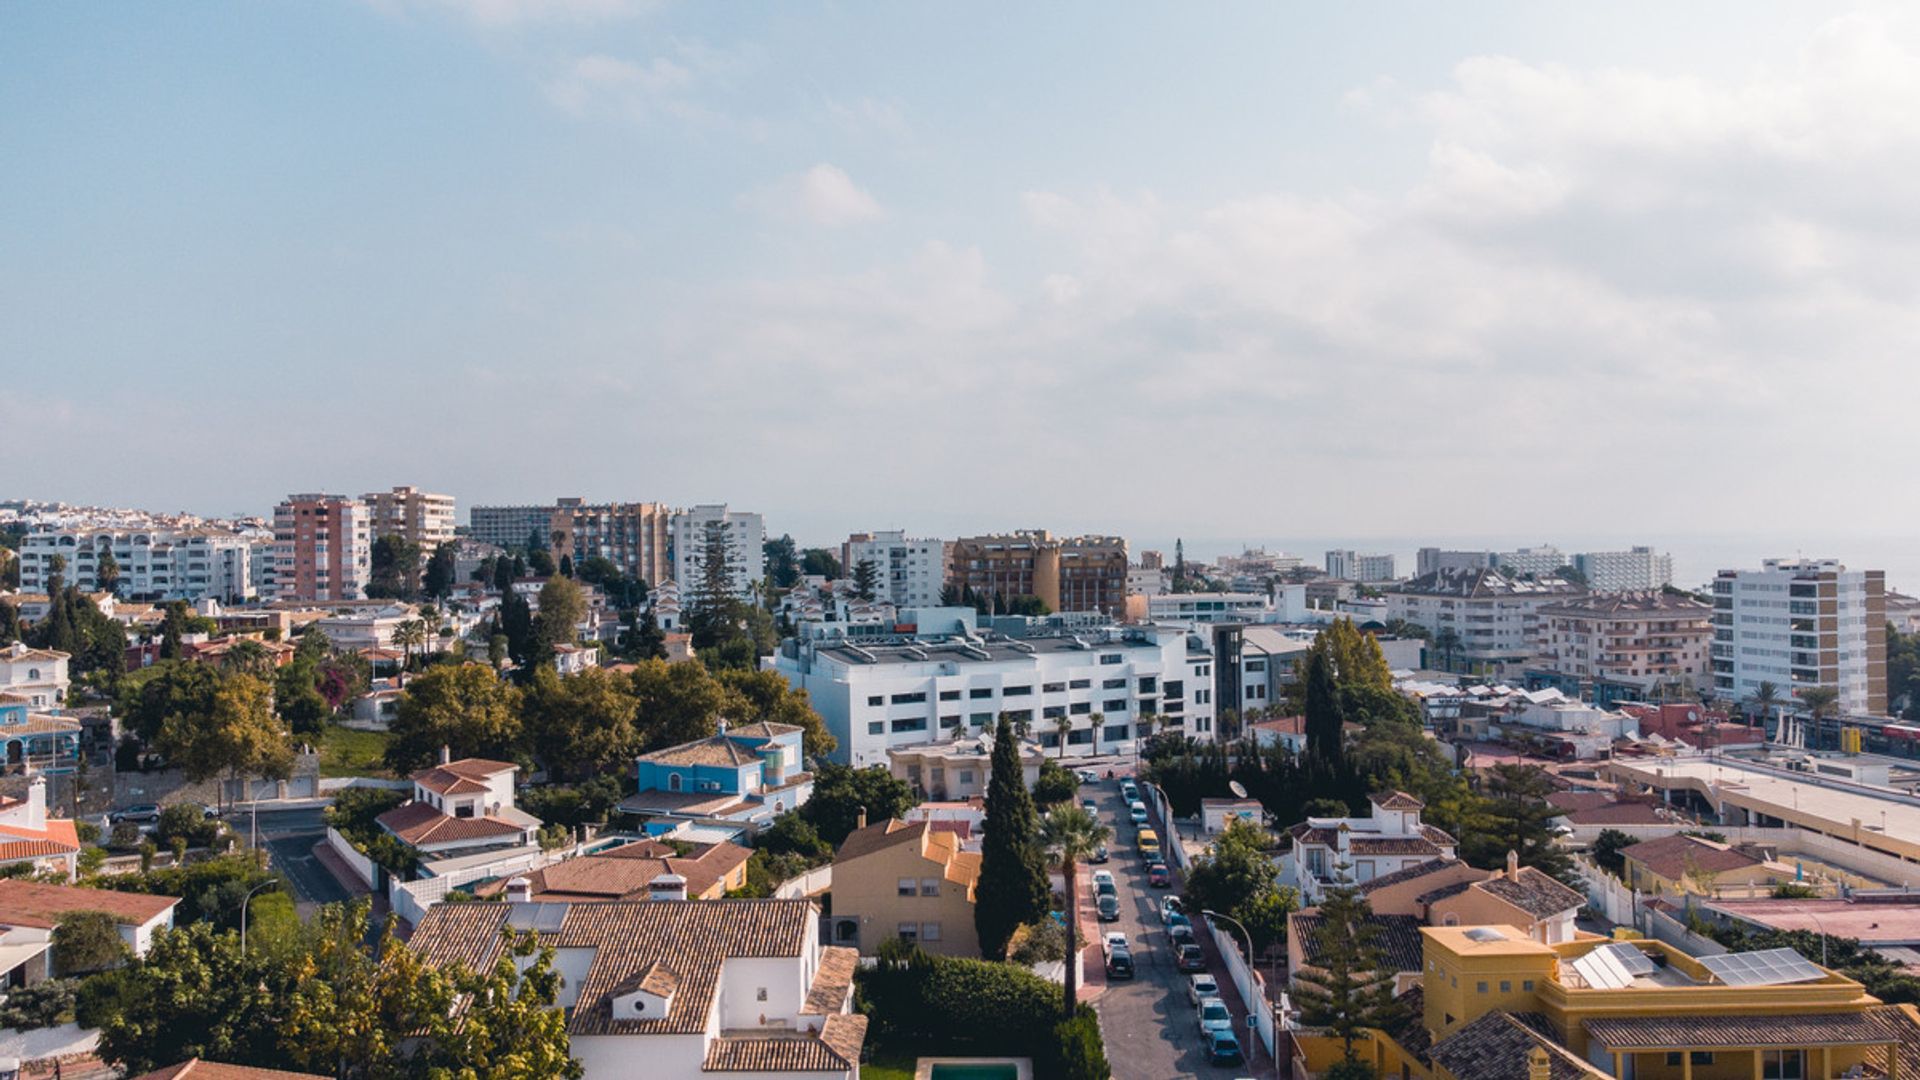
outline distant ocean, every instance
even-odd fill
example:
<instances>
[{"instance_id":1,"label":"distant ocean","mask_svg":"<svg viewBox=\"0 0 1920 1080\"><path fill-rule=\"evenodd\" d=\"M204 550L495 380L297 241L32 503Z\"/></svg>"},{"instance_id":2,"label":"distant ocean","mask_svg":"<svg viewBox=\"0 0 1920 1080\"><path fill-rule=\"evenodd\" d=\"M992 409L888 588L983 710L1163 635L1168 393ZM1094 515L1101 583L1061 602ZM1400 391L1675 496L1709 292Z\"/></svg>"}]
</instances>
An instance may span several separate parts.
<instances>
[{"instance_id":1,"label":"distant ocean","mask_svg":"<svg viewBox=\"0 0 1920 1080\"><path fill-rule=\"evenodd\" d=\"M1552 545L1565 552L1622 550L1644 544L1673 557L1675 585L1694 589L1708 584L1719 569L1758 568L1763 558L1837 558L1850 569L1884 569L1889 588L1911 595L1920 595L1920 537L1807 538L1771 535L1704 535L1664 538L1654 533L1626 537L1596 538L1485 536L1437 538L1376 537L1370 538L1307 537L1183 538L1188 558L1209 561L1253 547L1300 556L1310 565L1323 566L1325 551L1351 549L1363 554L1391 553L1396 556L1396 569L1402 576L1412 573L1418 548L1426 546L1468 550L1512 550L1525 546ZM1174 554L1174 538L1128 538L1132 551L1160 550L1170 562Z\"/></svg>"}]
</instances>

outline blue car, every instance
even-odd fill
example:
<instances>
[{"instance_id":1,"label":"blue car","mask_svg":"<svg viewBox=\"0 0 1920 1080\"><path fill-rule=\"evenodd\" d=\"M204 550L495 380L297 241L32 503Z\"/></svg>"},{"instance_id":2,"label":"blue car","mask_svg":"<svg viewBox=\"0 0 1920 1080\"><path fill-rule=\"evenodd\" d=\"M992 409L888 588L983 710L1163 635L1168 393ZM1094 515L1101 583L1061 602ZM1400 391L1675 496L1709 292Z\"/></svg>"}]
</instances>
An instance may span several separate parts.
<instances>
[{"instance_id":1,"label":"blue car","mask_svg":"<svg viewBox=\"0 0 1920 1080\"><path fill-rule=\"evenodd\" d=\"M1239 1065L1244 1063L1244 1056L1236 1037L1231 1031L1215 1030L1208 1034L1208 1051L1211 1065Z\"/></svg>"}]
</instances>

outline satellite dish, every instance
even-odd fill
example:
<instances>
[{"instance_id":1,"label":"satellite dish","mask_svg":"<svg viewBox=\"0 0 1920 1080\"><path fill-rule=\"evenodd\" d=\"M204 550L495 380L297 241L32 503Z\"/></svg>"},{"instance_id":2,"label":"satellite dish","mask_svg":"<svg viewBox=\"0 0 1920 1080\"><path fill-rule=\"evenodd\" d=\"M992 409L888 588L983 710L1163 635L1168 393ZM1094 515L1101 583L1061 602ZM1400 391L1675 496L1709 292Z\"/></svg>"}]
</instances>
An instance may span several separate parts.
<instances>
[{"instance_id":1,"label":"satellite dish","mask_svg":"<svg viewBox=\"0 0 1920 1080\"><path fill-rule=\"evenodd\" d=\"M1229 781L1229 788L1232 794L1238 798L1244 799L1248 797L1247 792L1243 784L1238 781Z\"/></svg>"}]
</instances>

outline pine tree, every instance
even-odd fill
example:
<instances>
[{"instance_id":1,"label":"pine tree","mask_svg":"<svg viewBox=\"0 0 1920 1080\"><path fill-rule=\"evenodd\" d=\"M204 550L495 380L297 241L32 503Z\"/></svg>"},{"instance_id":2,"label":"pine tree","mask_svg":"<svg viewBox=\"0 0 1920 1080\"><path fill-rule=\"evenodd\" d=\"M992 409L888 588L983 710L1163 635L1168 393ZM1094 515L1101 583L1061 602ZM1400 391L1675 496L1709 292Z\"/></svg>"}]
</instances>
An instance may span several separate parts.
<instances>
[{"instance_id":1,"label":"pine tree","mask_svg":"<svg viewBox=\"0 0 1920 1080\"><path fill-rule=\"evenodd\" d=\"M1337 764L1343 756L1343 718L1331 659L1323 652L1312 652L1306 661L1304 724L1308 756L1330 764Z\"/></svg>"},{"instance_id":2,"label":"pine tree","mask_svg":"<svg viewBox=\"0 0 1920 1080\"><path fill-rule=\"evenodd\" d=\"M666 659L665 635L653 611L650 608L641 615L634 633L633 650L636 659Z\"/></svg>"},{"instance_id":3,"label":"pine tree","mask_svg":"<svg viewBox=\"0 0 1920 1080\"><path fill-rule=\"evenodd\" d=\"M872 560L861 560L855 567L853 577L855 593L861 600L869 602L875 600L878 577L878 568Z\"/></svg>"},{"instance_id":4,"label":"pine tree","mask_svg":"<svg viewBox=\"0 0 1920 1080\"><path fill-rule=\"evenodd\" d=\"M1021 747L1008 714L1000 714L992 751L980 874L976 890L975 921L983 957L990 960L1003 960L1009 939L1018 927L1045 917L1049 907L1050 891L1042 852L1037 844L1037 816L1024 779Z\"/></svg>"},{"instance_id":5,"label":"pine tree","mask_svg":"<svg viewBox=\"0 0 1920 1080\"><path fill-rule=\"evenodd\" d=\"M1294 998L1305 1024L1324 1028L1341 1040L1346 1061L1355 1061L1354 1044L1366 1030L1391 1027L1398 1018L1400 1007L1393 995L1395 973L1386 957L1379 924L1373 921L1370 906L1356 886L1344 882L1329 888L1318 909L1317 952L1310 965L1295 973Z\"/></svg>"},{"instance_id":6,"label":"pine tree","mask_svg":"<svg viewBox=\"0 0 1920 1080\"><path fill-rule=\"evenodd\" d=\"M1187 579L1187 571L1184 556L1184 548L1182 539L1176 539L1176 549L1171 584L1174 592L1184 591Z\"/></svg>"}]
</instances>

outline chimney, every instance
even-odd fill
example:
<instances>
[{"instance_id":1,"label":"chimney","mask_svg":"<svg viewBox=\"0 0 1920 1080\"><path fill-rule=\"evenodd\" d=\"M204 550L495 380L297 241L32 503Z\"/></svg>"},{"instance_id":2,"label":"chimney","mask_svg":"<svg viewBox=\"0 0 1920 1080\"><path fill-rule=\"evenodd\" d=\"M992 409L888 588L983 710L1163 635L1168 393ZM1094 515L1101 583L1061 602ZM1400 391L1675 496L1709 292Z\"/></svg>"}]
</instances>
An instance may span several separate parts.
<instances>
[{"instance_id":1,"label":"chimney","mask_svg":"<svg viewBox=\"0 0 1920 1080\"><path fill-rule=\"evenodd\" d=\"M687 879L679 874L667 873L659 875L652 879L649 885L651 899L657 901L687 900Z\"/></svg>"},{"instance_id":2,"label":"chimney","mask_svg":"<svg viewBox=\"0 0 1920 1080\"><path fill-rule=\"evenodd\" d=\"M1528 1080L1550 1080L1552 1071L1549 1056L1543 1048L1535 1045L1529 1053L1527 1058Z\"/></svg>"},{"instance_id":3,"label":"chimney","mask_svg":"<svg viewBox=\"0 0 1920 1080\"><path fill-rule=\"evenodd\" d=\"M47 808L47 782L45 777L36 777L30 782L26 810L25 828L36 830L46 829Z\"/></svg>"},{"instance_id":4,"label":"chimney","mask_svg":"<svg viewBox=\"0 0 1920 1080\"><path fill-rule=\"evenodd\" d=\"M506 900L511 903L528 903L532 901L532 885L525 877L517 876L507 882L505 892Z\"/></svg>"},{"instance_id":5,"label":"chimney","mask_svg":"<svg viewBox=\"0 0 1920 1080\"><path fill-rule=\"evenodd\" d=\"M438 752L438 764L445 765L451 762L450 746L443 743Z\"/></svg>"},{"instance_id":6,"label":"chimney","mask_svg":"<svg viewBox=\"0 0 1920 1080\"><path fill-rule=\"evenodd\" d=\"M1511 881L1518 883L1520 866L1517 851L1509 849L1506 859L1506 869L1505 876Z\"/></svg>"},{"instance_id":7,"label":"chimney","mask_svg":"<svg viewBox=\"0 0 1920 1080\"><path fill-rule=\"evenodd\" d=\"M728 730L728 720L723 717L716 720L717 734L722 736L726 735Z\"/></svg>"},{"instance_id":8,"label":"chimney","mask_svg":"<svg viewBox=\"0 0 1920 1080\"><path fill-rule=\"evenodd\" d=\"M856 830L866 828L868 824L867 810L865 806L861 804L858 808L856 820Z\"/></svg>"}]
</instances>

